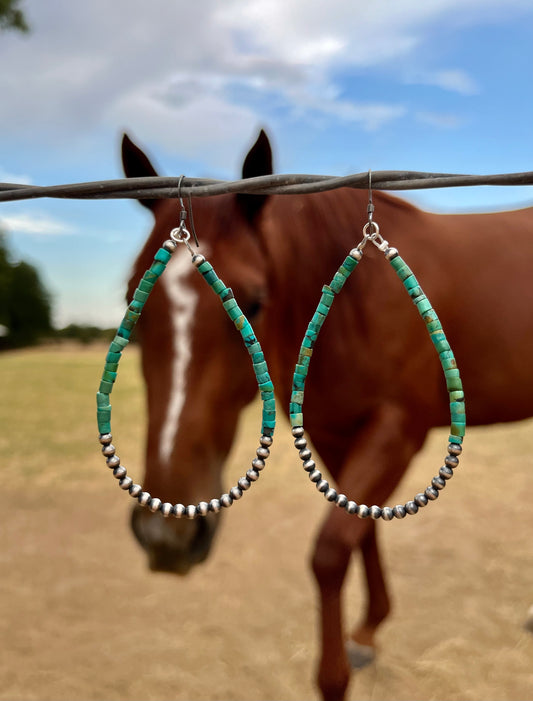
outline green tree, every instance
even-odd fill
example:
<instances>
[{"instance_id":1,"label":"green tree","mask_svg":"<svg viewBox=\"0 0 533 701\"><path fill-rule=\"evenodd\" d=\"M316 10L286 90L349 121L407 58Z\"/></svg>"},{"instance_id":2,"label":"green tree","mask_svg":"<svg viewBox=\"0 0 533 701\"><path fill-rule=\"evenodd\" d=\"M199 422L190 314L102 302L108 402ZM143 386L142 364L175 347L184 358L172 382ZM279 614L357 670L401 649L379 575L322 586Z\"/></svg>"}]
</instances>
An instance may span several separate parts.
<instances>
[{"instance_id":1,"label":"green tree","mask_svg":"<svg viewBox=\"0 0 533 701\"><path fill-rule=\"evenodd\" d=\"M4 238L0 234L0 323L8 329L7 335L3 340L3 345L10 347L18 347L35 344L39 339L52 333L50 296L42 284L38 272L35 267L23 261L16 263L10 261Z\"/></svg>"},{"instance_id":2,"label":"green tree","mask_svg":"<svg viewBox=\"0 0 533 701\"><path fill-rule=\"evenodd\" d=\"M14 29L23 32L28 32L29 28L23 13L18 7L20 0L0 0L0 30Z\"/></svg>"}]
</instances>

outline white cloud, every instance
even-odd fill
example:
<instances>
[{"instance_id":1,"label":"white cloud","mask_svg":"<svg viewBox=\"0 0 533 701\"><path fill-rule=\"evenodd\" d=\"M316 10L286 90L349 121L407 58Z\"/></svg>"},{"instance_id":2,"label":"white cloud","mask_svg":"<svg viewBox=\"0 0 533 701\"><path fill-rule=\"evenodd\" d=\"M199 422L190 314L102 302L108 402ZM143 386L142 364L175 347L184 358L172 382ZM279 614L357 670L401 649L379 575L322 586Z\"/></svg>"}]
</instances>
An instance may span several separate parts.
<instances>
[{"instance_id":1,"label":"white cloud","mask_svg":"<svg viewBox=\"0 0 533 701\"><path fill-rule=\"evenodd\" d=\"M450 69L431 72L427 71L415 73L406 77L405 82L409 84L418 84L438 87L453 92L467 96L478 94L480 90L473 78L468 75L465 71L458 69Z\"/></svg>"},{"instance_id":2,"label":"white cloud","mask_svg":"<svg viewBox=\"0 0 533 701\"><path fill-rule=\"evenodd\" d=\"M39 236L64 235L74 233L73 228L67 224L44 213L37 212L31 215L22 213L0 217L0 227L17 234L27 234Z\"/></svg>"},{"instance_id":3,"label":"white cloud","mask_svg":"<svg viewBox=\"0 0 533 701\"><path fill-rule=\"evenodd\" d=\"M25 184L27 185L32 183L32 180L30 176L25 174L16 174L9 171L0 167L0 182L4 183L17 184Z\"/></svg>"}]
</instances>

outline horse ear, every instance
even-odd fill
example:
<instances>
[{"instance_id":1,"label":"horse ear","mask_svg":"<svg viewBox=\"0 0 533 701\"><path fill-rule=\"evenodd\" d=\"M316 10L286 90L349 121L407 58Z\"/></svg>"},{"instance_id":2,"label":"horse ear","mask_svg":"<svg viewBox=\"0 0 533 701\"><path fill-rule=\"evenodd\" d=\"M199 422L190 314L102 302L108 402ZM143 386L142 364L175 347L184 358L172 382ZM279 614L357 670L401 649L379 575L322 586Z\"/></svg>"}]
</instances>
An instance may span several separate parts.
<instances>
[{"instance_id":1,"label":"horse ear","mask_svg":"<svg viewBox=\"0 0 533 701\"><path fill-rule=\"evenodd\" d=\"M129 178L140 177L157 176L159 175L146 155L129 137L125 132L122 141L122 162L125 175ZM139 199L140 204L153 211L158 200L150 199Z\"/></svg>"},{"instance_id":2,"label":"horse ear","mask_svg":"<svg viewBox=\"0 0 533 701\"><path fill-rule=\"evenodd\" d=\"M262 128L256 141L248 153L243 163L242 174L243 179L265 175L269 175L273 173L273 162L271 145L267 135ZM249 221L252 223L263 207L269 195L254 195L238 194L237 200L241 209Z\"/></svg>"}]
</instances>

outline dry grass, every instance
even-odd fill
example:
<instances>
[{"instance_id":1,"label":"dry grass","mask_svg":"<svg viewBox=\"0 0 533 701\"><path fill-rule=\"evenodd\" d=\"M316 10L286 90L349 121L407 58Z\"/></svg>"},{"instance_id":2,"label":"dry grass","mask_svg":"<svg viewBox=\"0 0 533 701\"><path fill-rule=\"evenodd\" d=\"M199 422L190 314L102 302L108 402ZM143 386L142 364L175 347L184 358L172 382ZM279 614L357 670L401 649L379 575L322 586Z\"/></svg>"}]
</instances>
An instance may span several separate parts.
<instances>
[{"instance_id":1,"label":"dry grass","mask_svg":"<svg viewBox=\"0 0 533 701\"><path fill-rule=\"evenodd\" d=\"M314 534L327 507L311 488L295 463L288 432L280 426L272 459L259 484L226 516L212 558L185 579L149 574L127 527L129 501L108 475L95 440L94 397L105 349L47 349L0 355L0 376L5 398L0 410L3 488L0 518L2 587L0 597L0 700L248 699L316 699L312 677L316 654L316 603L313 583L306 566ZM352 678L350 699L525 701L533 698L533 638L521 629L525 614L533 599L530 559L533 512L530 507L531 456L533 452L533 422L470 430L460 471L440 500L413 519L383 525L382 540L396 609L381 632L379 661ZM140 478L143 418L142 393L136 352L131 348L125 356L115 395L114 432L129 471ZM441 460L447 432L436 430L399 491L398 500L405 500L427 483ZM240 434L229 461L228 480L243 472L255 444L258 416L256 405L243 415ZM364 600L357 561L345 588L347 619L354 624Z\"/></svg>"}]
</instances>

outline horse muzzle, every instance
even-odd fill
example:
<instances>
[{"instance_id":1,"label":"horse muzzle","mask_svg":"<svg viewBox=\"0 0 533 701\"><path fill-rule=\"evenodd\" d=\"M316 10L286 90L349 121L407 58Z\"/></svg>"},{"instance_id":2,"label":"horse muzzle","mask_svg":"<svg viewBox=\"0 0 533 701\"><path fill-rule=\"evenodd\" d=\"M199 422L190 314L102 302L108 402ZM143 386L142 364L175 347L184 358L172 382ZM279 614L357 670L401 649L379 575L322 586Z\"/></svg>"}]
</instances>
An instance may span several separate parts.
<instances>
[{"instance_id":1,"label":"horse muzzle","mask_svg":"<svg viewBox=\"0 0 533 701\"><path fill-rule=\"evenodd\" d=\"M154 513L139 505L134 505L131 514L131 527L136 538L147 554L149 567L152 571L173 573L180 575L186 575L192 567L204 561L209 554L219 518L217 514L209 514L205 517L197 518L192 520L186 519L165 518L161 513Z\"/></svg>"}]
</instances>

